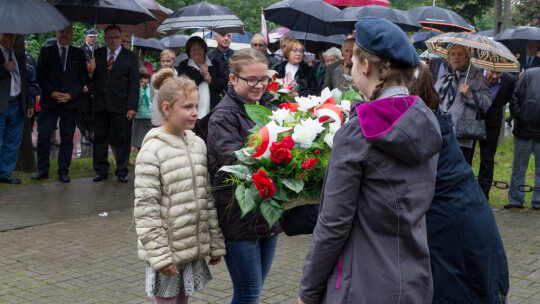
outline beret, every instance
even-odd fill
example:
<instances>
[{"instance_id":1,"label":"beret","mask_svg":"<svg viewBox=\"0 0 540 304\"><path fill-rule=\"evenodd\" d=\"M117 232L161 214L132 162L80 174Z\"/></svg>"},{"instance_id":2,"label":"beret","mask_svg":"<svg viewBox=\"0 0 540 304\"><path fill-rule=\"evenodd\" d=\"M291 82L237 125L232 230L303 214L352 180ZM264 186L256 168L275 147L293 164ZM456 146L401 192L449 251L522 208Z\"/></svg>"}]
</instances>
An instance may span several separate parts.
<instances>
[{"instance_id":1,"label":"beret","mask_svg":"<svg viewBox=\"0 0 540 304\"><path fill-rule=\"evenodd\" d=\"M415 67L421 63L414 47L404 32L398 26L383 18L371 17L362 17L355 25L355 40L358 45L365 50L374 55L390 59L392 62L407 66Z\"/></svg>"},{"instance_id":2,"label":"beret","mask_svg":"<svg viewBox=\"0 0 540 304\"><path fill-rule=\"evenodd\" d=\"M87 30L83 33L87 36L98 36L98 32L96 30L92 29L89 29Z\"/></svg>"}]
</instances>

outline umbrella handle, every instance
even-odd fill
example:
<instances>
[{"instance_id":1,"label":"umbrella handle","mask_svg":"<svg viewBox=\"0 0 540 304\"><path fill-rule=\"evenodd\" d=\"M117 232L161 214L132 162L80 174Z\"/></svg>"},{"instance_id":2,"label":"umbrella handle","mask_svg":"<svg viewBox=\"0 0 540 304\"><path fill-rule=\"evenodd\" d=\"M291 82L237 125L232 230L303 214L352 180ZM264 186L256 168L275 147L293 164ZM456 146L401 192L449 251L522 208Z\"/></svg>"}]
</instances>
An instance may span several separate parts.
<instances>
[{"instance_id":1,"label":"umbrella handle","mask_svg":"<svg viewBox=\"0 0 540 304\"><path fill-rule=\"evenodd\" d=\"M470 61L466 76L465 83L466 84L467 84L469 72L470 72L471 63Z\"/></svg>"}]
</instances>

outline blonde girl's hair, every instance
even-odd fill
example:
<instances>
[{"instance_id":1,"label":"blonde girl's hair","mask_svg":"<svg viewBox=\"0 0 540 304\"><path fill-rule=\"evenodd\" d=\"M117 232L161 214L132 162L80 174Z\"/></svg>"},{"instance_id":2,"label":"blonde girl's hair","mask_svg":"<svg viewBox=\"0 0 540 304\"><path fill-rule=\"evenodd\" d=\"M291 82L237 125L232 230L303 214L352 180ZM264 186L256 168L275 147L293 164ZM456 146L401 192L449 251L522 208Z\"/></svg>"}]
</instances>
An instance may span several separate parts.
<instances>
[{"instance_id":1,"label":"blonde girl's hair","mask_svg":"<svg viewBox=\"0 0 540 304\"><path fill-rule=\"evenodd\" d=\"M157 90L159 90L157 100L158 104L158 108L163 117L165 117L163 111L162 106L164 102L168 102L172 106L175 102L181 98L187 98L190 93L197 90L197 86L195 82L189 78L184 76L180 76L174 79L174 70L170 68L164 68L155 74L152 83L153 87Z\"/></svg>"},{"instance_id":2,"label":"blonde girl's hair","mask_svg":"<svg viewBox=\"0 0 540 304\"><path fill-rule=\"evenodd\" d=\"M263 63L267 65L268 62L264 54L254 49L250 48L247 48L235 51L229 60L230 73L233 74L238 75L242 72L242 68L247 65L255 63Z\"/></svg>"},{"instance_id":3,"label":"blonde girl's hair","mask_svg":"<svg viewBox=\"0 0 540 304\"><path fill-rule=\"evenodd\" d=\"M369 61L379 72L379 82L370 96L370 101L376 100L377 97L387 81L394 80L399 84L410 88L413 83L415 67L404 66L398 63L393 62L389 59L372 54L360 47L355 43L353 54L358 58L358 62L362 63L365 60Z\"/></svg>"},{"instance_id":4,"label":"blonde girl's hair","mask_svg":"<svg viewBox=\"0 0 540 304\"><path fill-rule=\"evenodd\" d=\"M168 56L172 59L175 59L176 57L175 53L171 50L170 49L167 49L163 50L160 54L160 59L164 57L164 56Z\"/></svg>"}]
</instances>

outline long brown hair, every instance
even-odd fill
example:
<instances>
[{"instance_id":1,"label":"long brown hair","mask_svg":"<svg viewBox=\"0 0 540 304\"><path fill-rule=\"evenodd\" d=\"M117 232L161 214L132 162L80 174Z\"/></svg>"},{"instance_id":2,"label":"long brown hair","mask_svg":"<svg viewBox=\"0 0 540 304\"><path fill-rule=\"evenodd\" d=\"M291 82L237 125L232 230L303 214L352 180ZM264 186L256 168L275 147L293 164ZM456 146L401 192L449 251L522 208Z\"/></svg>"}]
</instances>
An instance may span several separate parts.
<instances>
[{"instance_id":1,"label":"long brown hair","mask_svg":"<svg viewBox=\"0 0 540 304\"><path fill-rule=\"evenodd\" d=\"M439 97L438 93L435 88L430 70L428 65L422 63L417 67L418 75L413 83L411 87L411 93L420 97L431 110L436 110L439 104Z\"/></svg>"},{"instance_id":2,"label":"long brown hair","mask_svg":"<svg viewBox=\"0 0 540 304\"><path fill-rule=\"evenodd\" d=\"M389 80L395 79L398 84L409 87L413 81L414 77L414 67L405 67L393 62L387 58L377 56L368 52L356 44L355 45L353 51L353 55L357 57L359 62L366 60L373 64L379 72L379 82L370 96L371 101L375 100L379 94L380 90L384 87L385 83ZM358 67L353 67L353 69Z\"/></svg>"}]
</instances>

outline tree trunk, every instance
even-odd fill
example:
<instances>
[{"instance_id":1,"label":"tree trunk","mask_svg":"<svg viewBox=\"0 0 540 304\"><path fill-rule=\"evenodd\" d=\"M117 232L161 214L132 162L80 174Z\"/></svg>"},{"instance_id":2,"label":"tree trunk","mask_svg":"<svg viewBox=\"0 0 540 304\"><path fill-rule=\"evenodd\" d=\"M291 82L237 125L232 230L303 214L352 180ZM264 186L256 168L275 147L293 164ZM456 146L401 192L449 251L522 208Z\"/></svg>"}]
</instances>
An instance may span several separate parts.
<instances>
[{"instance_id":1,"label":"tree trunk","mask_svg":"<svg viewBox=\"0 0 540 304\"><path fill-rule=\"evenodd\" d=\"M18 156L17 163L15 167L15 171L33 172L37 170L33 147L32 143L31 132L30 120L26 116L25 112L25 118L23 130L23 135L20 147L18 152ZM15 41L14 48L21 50L24 50L24 37L21 35L17 35Z\"/></svg>"},{"instance_id":2,"label":"tree trunk","mask_svg":"<svg viewBox=\"0 0 540 304\"><path fill-rule=\"evenodd\" d=\"M501 32L502 24L502 16L503 0L496 0L495 7L494 29L494 36Z\"/></svg>"},{"instance_id":3,"label":"tree trunk","mask_svg":"<svg viewBox=\"0 0 540 304\"><path fill-rule=\"evenodd\" d=\"M506 29L510 28L511 22L511 0L504 0L504 13L503 24L503 28Z\"/></svg>"}]
</instances>

